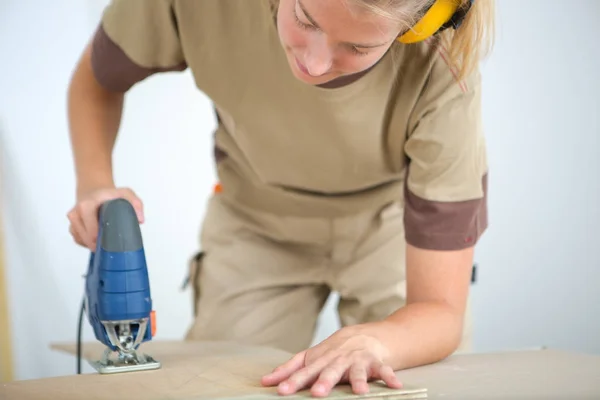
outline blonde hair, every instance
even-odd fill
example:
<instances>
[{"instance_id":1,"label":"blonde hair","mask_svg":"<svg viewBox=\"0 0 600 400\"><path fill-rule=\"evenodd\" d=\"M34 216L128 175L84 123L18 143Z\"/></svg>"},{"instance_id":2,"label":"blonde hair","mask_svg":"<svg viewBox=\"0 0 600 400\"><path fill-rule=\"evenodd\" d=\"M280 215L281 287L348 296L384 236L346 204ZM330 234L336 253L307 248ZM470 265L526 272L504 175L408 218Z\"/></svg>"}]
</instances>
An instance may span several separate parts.
<instances>
[{"instance_id":1,"label":"blonde hair","mask_svg":"<svg viewBox=\"0 0 600 400\"><path fill-rule=\"evenodd\" d=\"M452 65L457 72L457 78L462 79L475 70L480 62L491 52L494 43L495 23L495 0L475 0L460 26L456 29L447 29L439 34L434 40L447 51ZM396 21L403 29L407 29L415 24L423 15L423 11L436 0L348 0L357 5L369 11ZM465 8L469 6L471 0L460 0L460 8ZM279 0L269 0L273 11L277 9Z\"/></svg>"},{"instance_id":2,"label":"blonde hair","mask_svg":"<svg viewBox=\"0 0 600 400\"><path fill-rule=\"evenodd\" d=\"M462 25L456 30L449 30L441 35L447 43L451 58L458 68L460 78L466 75L476 68L480 61L486 58L491 52L494 44L495 24L495 0L475 0L470 10L466 15ZM469 0L462 0L461 7L465 7Z\"/></svg>"}]
</instances>

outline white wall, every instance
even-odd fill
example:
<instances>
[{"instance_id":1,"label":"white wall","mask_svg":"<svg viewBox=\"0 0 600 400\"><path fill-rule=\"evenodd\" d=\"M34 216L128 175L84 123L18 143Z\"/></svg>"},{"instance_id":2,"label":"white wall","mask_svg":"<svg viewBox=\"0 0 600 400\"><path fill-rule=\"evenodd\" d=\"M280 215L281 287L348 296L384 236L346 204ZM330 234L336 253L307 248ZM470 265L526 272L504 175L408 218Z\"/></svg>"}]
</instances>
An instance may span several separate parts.
<instances>
[{"instance_id":1,"label":"white wall","mask_svg":"<svg viewBox=\"0 0 600 400\"><path fill-rule=\"evenodd\" d=\"M594 42L599 35L600 4L594 0L570 2L567 8L562 2L503 0L499 3L499 37L494 55L485 66L485 112L491 167L490 212L491 225L478 249L479 281L474 287L476 350L492 350L543 345L600 353L600 290L600 260L598 227L600 223L600 133L598 92L600 63ZM0 10L0 147L2 151L2 192L16 377L24 379L75 373L75 359L47 349L50 342L74 340L88 252L72 244L65 214L74 202L74 180L65 113L65 91L72 69L106 0L40 2L31 0L3 0ZM180 338L190 322L191 308L188 292L179 292L188 258L197 247L197 235L214 177L211 148L213 117L209 101L194 89L189 73L153 77L129 95L115 156L117 184L132 186L144 199L147 219L143 229L158 320L158 339ZM332 300L323 314L316 340L322 339L337 327ZM86 324L85 339L93 339Z\"/></svg>"},{"instance_id":2,"label":"white wall","mask_svg":"<svg viewBox=\"0 0 600 400\"><path fill-rule=\"evenodd\" d=\"M597 114L600 110L600 62L597 39L600 35L600 2L595 0L559 1L531 0L498 0L498 41L494 56L485 66L485 118L490 158L490 229L477 250L477 260L480 264L480 282L474 288L477 350L544 345L600 353L600 252L600 118Z\"/></svg>"}]
</instances>

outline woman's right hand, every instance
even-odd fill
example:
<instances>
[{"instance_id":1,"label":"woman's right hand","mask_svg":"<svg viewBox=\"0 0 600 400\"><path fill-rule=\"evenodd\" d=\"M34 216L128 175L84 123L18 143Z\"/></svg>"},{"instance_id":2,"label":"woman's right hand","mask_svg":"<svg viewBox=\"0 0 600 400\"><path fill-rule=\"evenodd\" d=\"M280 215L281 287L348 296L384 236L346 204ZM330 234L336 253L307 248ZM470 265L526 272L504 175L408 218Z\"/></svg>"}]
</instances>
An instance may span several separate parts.
<instances>
[{"instance_id":1,"label":"woman's right hand","mask_svg":"<svg viewBox=\"0 0 600 400\"><path fill-rule=\"evenodd\" d=\"M140 224L144 222L143 204L137 195L129 188L123 188L108 187L81 192L77 197L77 202L73 208L68 212L67 216L70 222L69 230L76 243L89 249L95 252L98 232L98 211L101 205L107 201L119 198L123 198L129 201L132 205L137 215Z\"/></svg>"}]
</instances>

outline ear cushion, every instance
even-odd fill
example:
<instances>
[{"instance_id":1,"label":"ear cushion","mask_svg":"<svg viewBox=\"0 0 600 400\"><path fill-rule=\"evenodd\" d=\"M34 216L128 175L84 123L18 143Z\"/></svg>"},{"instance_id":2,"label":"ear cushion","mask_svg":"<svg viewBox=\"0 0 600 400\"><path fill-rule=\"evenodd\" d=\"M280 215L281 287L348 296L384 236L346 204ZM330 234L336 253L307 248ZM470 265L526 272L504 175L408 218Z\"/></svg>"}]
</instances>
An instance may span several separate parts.
<instances>
[{"instance_id":1,"label":"ear cushion","mask_svg":"<svg viewBox=\"0 0 600 400\"><path fill-rule=\"evenodd\" d=\"M462 1L460 0L436 0L436 2L430 7L422 18L409 30L397 39L399 41L406 44L420 42L436 34L444 25L450 21L458 10Z\"/></svg>"}]
</instances>

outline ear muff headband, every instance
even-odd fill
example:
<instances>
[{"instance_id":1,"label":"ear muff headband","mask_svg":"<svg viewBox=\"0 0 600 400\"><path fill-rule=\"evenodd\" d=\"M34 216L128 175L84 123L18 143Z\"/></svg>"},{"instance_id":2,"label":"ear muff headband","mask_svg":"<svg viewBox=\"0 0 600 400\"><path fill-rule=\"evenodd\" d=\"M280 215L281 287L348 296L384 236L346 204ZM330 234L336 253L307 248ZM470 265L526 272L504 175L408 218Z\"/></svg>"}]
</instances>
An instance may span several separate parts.
<instances>
[{"instance_id":1,"label":"ear muff headband","mask_svg":"<svg viewBox=\"0 0 600 400\"><path fill-rule=\"evenodd\" d=\"M467 11L459 10L462 0L436 0L434 4L430 7L422 18L409 30L398 38L397 40L404 44L420 42L434 35L439 31L451 26L458 27ZM471 4L474 2L471 0Z\"/></svg>"}]
</instances>

